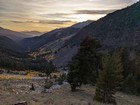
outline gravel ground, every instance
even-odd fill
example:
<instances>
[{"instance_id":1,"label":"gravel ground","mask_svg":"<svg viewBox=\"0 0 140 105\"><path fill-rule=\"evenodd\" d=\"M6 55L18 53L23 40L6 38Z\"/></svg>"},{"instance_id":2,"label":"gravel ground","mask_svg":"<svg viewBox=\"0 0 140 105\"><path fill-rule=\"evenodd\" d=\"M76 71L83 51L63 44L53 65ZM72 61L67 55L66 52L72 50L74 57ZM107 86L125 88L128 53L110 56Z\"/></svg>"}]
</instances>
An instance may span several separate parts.
<instances>
[{"instance_id":1,"label":"gravel ground","mask_svg":"<svg viewBox=\"0 0 140 105\"><path fill-rule=\"evenodd\" d=\"M106 105L108 104L99 103L93 100L94 95L95 91L95 87L89 86L82 86L82 88L78 91L76 92L72 92L70 91L70 87L67 83L67 85L60 86L59 88L56 88L50 92L43 92L44 80L0 80L0 105L11 105L20 102L25 101L29 104L27 105ZM140 97L131 95L127 95L119 92L115 95L118 105L140 105ZM32 83L33 83L36 89L36 91L30 91L30 87Z\"/></svg>"}]
</instances>

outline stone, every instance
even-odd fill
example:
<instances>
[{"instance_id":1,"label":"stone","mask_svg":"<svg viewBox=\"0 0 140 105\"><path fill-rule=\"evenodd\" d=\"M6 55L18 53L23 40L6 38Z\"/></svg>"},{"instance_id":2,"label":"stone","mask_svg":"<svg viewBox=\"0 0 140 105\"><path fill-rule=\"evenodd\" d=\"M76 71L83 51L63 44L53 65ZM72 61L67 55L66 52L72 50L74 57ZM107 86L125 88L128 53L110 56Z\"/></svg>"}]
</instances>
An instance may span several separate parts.
<instances>
[{"instance_id":1,"label":"stone","mask_svg":"<svg viewBox=\"0 0 140 105\"><path fill-rule=\"evenodd\" d=\"M23 101L24 102L19 102L13 105L28 105L27 102Z\"/></svg>"}]
</instances>

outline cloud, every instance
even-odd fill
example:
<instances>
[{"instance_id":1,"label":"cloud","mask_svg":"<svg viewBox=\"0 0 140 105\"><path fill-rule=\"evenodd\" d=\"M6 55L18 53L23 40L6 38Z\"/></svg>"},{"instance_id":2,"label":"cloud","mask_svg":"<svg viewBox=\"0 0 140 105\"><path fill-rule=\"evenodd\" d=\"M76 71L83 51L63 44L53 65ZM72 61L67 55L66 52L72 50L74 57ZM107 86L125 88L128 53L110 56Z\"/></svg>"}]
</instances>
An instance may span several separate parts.
<instances>
[{"instance_id":1,"label":"cloud","mask_svg":"<svg viewBox=\"0 0 140 105\"><path fill-rule=\"evenodd\" d=\"M25 23L27 22L17 21L11 21L9 22L18 23Z\"/></svg>"},{"instance_id":2,"label":"cloud","mask_svg":"<svg viewBox=\"0 0 140 105\"><path fill-rule=\"evenodd\" d=\"M38 23L38 21L19 21L13 20L9 22L16 23Z\"/></svg>"},{"instance_id":3,"label":"cloud","mask_svg":"<svg viewBox=\"0 0 140 105\"><path fill-rule=\"evenodd\" d=\"M61 17L66 16L71 14L65 13L54 13L52 14L46 14L46 16L54 17L58 16L56 17Z\"/></svg>"},{"instance_id":4,"label":"cloud","mask_svg":"<svg viewBox=\"0 0 140 105\"><path fill-rule=\"evenodd\" d=\"M55 18L62 20L71 20L75 18L69 17L75 13L52 13L50 14L42 14L38 15L44 18L50 19Z\"/></svg>"},{"instance_id":5,"label":"cloud","mask_svg":"<svg viewBox=\"0 0 140 105\"><path fill-rule=\"evenodd\" d=\"M4 7L0 6L0 11L6 10ZM1 3L1 2L0 1L0 3Z\"/></svg>"},{"instance_id":6,"label":"cloud","mask_svg":"<svg viewBox=\"0 0 140 105\"><path fill-rule=\"evenodd\" d=\"M51 27L58 26L67 26L74 23L76 20L76 22L88 20L96 20L102 17L111 12L115 11L115 9L120 9L128 6L136 2L138 0L0 0L0 21L2 21L1 25L2 25L5 27L10 27L10 26L15 28L15 30L20 29L20 27L21 27L28 30L32 29L36 26L38 31L40 29L38 28L39 26L41 31L43 26L44 28L44 30L49 28L52 29Z\"/></svg>"},{"instance_id":7,"label":"cloud","mask_svg":"<svg viewBox=\"0 0 140 105\"><path fill-rule=\"evenodd\" d=\"M68 23L73 21L66 21L52 20L41 20L39 21L11 21L9 22L16 23L33 23L46 24L63 24Z\"/></svg>"},{"instance_id":8,"label":"cloud","mask_svg":"<svg viewBox=\"0 0 140 105\"><path fill-rule=\"evenodd\" d=\"M109 10L78 10L74 13L77 14L106 14L111 13L117 10L115 9L111 9Z\"/></svg>"},{"instance_id":9,"label":"cloud","mask_svg":"<svg viewBox=\"0 0 140 105\"><path fill-rule=\"evenodd\" d=\"M49 20L47 21L39 21L39 23L46 24L63 24L68 23L73 21L63 21L53 20Z\"/></svg>"}]
</instances>

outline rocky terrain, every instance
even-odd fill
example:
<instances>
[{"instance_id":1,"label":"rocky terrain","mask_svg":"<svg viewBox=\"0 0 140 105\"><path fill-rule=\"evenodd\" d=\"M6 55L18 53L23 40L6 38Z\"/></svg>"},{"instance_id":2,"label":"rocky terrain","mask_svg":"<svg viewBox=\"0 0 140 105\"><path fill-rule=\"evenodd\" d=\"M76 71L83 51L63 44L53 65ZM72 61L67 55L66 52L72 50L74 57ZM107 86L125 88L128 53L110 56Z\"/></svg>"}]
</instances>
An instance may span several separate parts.
<instances>
[{"instance_id":1,"label":"rocky terrain","mask_svg":"<svg viewBox=\"0 0 140 105\"><path fill-rule=\"evenodd\" d=\"M13 105L17 103L23 102L27 102L28 105L104 105L106 104L99 103L93 100L95 92L95 87L89 86L84 86L76 92L72 92L70 91L70 87L68 84L64 84L60 86L58 85L51 87L51 89L44 91L44 88L43 88L45 81L43 80L0 80L0 85L1 83L0 90L0 104L3 105ZM119 92L115 95L118 105L140 105L140 97L131 95L127 95ZM32 83L34 84L35 90L36 91L31 91L30 88Z\"/></svg>"}]
</instances>

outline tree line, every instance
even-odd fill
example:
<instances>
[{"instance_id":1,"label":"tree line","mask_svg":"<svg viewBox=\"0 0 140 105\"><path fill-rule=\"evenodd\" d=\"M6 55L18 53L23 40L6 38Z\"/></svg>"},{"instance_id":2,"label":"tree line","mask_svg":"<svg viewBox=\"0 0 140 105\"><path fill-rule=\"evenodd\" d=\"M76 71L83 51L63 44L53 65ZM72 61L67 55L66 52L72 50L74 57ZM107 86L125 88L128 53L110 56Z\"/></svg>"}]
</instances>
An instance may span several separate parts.
<instances>
[{"instance_id":1,"label":"tree line","mask_svg":"<svg viewBox=\"0 0 140 105\"><path fill-rule=\"evenodd\" d=\"M50 61L49 63L45 58L39 57L33 58L29 57L31 58L17 58L9 56L3 53L0 53L0 68L10 70L33 70L43 72L49 73L57 69L55 68L54 64Z\"/></svg>"},{"instance_id":2,"label":"tree line","mask_svg":"<svg viewBox=\"0 0 140 105\"><path fill-rule=\"evenodd\" d=\"M81 84L88 84L95 85L96 87L95 95L94 99L101 102L108 103L114 103L115 101L114 95L117 91L121 91L125 93L139 95L140 93L140 68L139 70L140 64L140 56L138 59L134 60L130 60L130 50L126 48L121 48L116 50L109 53L106 53L101 50L102 47L98 40L95 39L90 37L86 37L80 45L80 47L77 54L73 57L71 62L69 62L68 68L69 66L68 81L71 86L71 91L76 91L77 86L78 87L83 85Z\"/></svg>"}]
</instances>

